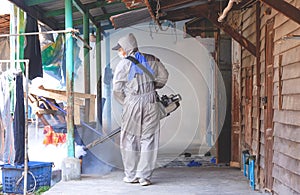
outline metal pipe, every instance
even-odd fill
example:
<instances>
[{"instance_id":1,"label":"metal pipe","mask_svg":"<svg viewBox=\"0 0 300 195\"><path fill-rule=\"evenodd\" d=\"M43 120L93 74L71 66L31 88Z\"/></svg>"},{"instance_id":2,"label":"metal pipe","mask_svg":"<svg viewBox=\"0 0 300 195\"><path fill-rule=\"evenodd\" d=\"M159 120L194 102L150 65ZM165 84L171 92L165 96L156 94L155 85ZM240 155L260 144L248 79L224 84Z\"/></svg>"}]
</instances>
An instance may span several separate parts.
<instances>
[{"instance_id":1,"label":"metal pipe","mask_svg":"<svg viewBox=\"0 0 300 195\"><path fill-rule=\"evenodd\" d=\"M16 6L12 4L11 6L10 21L10 32L11 34L15 34L16 33L16 29L15 27L17 26L16 21L16 10L15 8ZM10 43L10 60L15 60L16 58L16 38L11 36L7 36L10 38L9 45ZM11 67L13 65L14 68L16 68L16 65L11 63ZM12 110L14 110L14 106L11 106ZM1 38L1 34L0 36Z\"/></svg>"},{"instance_id":2,"label":"metal pipe","mask_svg":"<svg viewBox=\"0 0 300 195\"><path fill-rule=\"evenodd\" d=\"M282 39L283 40L291 39L300 40L300 35L285 35L287 36L283 36Z\"/></svg>"},{"instance_id":3,"label":"metal pipe","mask_svg":"<svg viewBox=\"0 0 300 195\"><path fill-rule=\"evenodd\" d=\"M0 37L4 37L19 36L24 36L35 35L46 34L50 34L59 33L57 34L66 33L79 33L79 30L75 29L70 28L72 29L62 30L51 31L39 32L35 32L21 33L17 33L5 34L1 34Z\"/></svg>"},{"instance_id":4,"label":"metal pipe","mask_svg":"<svg viewBox=\"0 0 300 195\"><path fill-rule=\"evenodd\" d=\"M27 121L28 113L28 91L29 93L28 85L29 67L29 60L24 60L25 62L26 75L25 98L25 133L24 137L25 141L24 148L24 155L25 153L24 160L24 187L23 194L26 195L27 193L27 183L28 165L28 119Z\"/></svg>"},{"instance_id":5,"label":"metal pipe","mask_svg":"<svg viewBox=\"0 0 300 195\"><path fill-rule=\"evenodd\" d=\"M66 84L67 106L67 143L68 157L75 157L74 136L74 96L73 91L74 71L74 67L73 62L74 64L73 51L73 40L72 33L70 32L66 34L66 73L67 71L66 78ZM65 0L65 30L69 30L73 29L72 14L72 0Z\"/></svg>"}]
</instances>

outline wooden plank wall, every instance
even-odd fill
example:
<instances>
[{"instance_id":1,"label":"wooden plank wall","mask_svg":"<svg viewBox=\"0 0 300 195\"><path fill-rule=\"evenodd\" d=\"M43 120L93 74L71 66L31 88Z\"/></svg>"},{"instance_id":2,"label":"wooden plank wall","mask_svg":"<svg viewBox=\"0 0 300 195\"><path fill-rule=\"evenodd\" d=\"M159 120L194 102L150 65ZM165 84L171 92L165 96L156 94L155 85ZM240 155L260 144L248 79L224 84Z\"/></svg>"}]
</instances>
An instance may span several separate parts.
<instances>
[{"instance_id":1,"label":"wooden plank wall","mask_svg":"<svg viewBox=\"0 0 300 195\"><path fill-rule=\"evenodd\" d=\"M250 86L246 84L249 84L249 80L254 80L252 79L251 79L255 62L255 57L250 54L252 53L248 52L244 47L242 50L242 68L241 73L242 71L241 79L242 87L241 85L242 95L242 141L241 139L242 146L242 150L246 149L251 150L250 145L251 147L251 140L250 142L247 140L251 139L252 135L251 130L251 122L250 124L248 123L252 121L251 113L252 113L250 109L250 117L247 117L247 104L253 100L249 97L247 97L249 94L249 90ZM248 9L242 13L242 29L241 29L243 36L247 37L251 42L255 44L255 10L251 9Z\"/></svg>"},{"instance_id":2,"label":"wooden plank wall","mask_svg":"<svg viewBox=\"0 0 300 195\"><path fill-rule=\"evenodd\" d=\"M252 55L247 50L243 48L242 51L242 112L242 136L241 141L242 147L241 145L242 150L248 149L252 155L256 155L258 152L258 145L259 141L258 135L259 135L258 131L257 104L257 97L256 76L256 58ZM254 6L242 12L241 18L242 16L242 35L246 37L256 46L256 10ZM251 104L251 109L247 108L247 102ZM258 166L256 166L256 172L258 172ZM251 113L245 113L250 112Z\"/></svg>"},{"instance_id":3,"label":"wooden plank wall","mask_svg":"<svg viewBox=\"0 0 300 195\"><path fill-rule=\"evenodd\" d=\"M273 148L274 152L273 159L273 168L272 175L274 180L272 190L274 194L300 194L300 40L281 40L283 36L291 34L300 35L300 25L275 10L271 9L271 14L267 14L267 10L268 6L262 4L261 9L261 38L260 57L261 67L260 72L261 80L260 97L264 97L265 65L265 35L266 21L274 17L275 21L274 29L275 33L274 42L274 81L273 79L274 91L273 97L274 103L273 107L274 109L274 143ZM263 127L264 117L264 113L262 109L256 107L258 98L257 97L255 67L255 57L251 56L249 52L243 49L242 54L242 140L242 148L250 149L252 154L256 154L260 143L260 152L259 171L256 172L260 182L260 187L264 188L264 131ZM253 78L252 123L252 143L250 147L245 144L245 94L246 67L253 66ZM242 30L242 34L255 44L255 5L242 13L242 19L243 23ZM286 1L300 9L300 0L286 0ZM256 117L257 109L260 109L260 120ZM259 134L258 125L260 121L260 140L258 137ZM263 108L260 102L260 107Z\"/></svg>"},{"instance_id":4,"label":"wooden plank wall","mask_svg":"<svg viewBox=\"0 0 300 195\"><path fill-rule=\"evenodd\" d=\"M276 12L275 15L275 22L274 26L275 32L274 43L275 41L274 50L274 118L274 152L273 161L274 165L272 174L274 179L273 190L275 194L296 194L300 193L300 105L300 40L288 40L282 41L282 37L286 35L293 34L300 35L300 25L284 16L283 14ZM291 4L300 9L300 4L299 0L288 0Z\"/></svg>"}]
</instances>

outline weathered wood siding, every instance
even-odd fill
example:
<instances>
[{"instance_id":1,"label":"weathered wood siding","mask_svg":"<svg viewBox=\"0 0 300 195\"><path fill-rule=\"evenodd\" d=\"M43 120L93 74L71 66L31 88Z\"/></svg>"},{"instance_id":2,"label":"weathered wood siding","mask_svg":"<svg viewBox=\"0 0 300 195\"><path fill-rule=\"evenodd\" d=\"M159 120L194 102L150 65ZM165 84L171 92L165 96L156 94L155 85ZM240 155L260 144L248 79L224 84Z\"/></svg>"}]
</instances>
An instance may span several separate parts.
<instances>
[{"instance_id":1,"label":"weathered wood siding","mask_svg":"<svg viewBox=\"0 0 300 195\"><path fill-rule=\"evenodd\" d=\"M243 150L248 149L252 155L257 155L258 151L259 135L258 123L259 119L258 111L259 111L257 103L259 98L257 97L258 93L257 92L258 88L256 82L257 81L256 74L256 59L250 52L243 48L242 51L242 114L242 130L241 147ZM241 33L255 45L256 45L256 10L255 6L254 6L242 12L242 26ZM256 172L257 174L260 166L256 166ZM258 177L256 177L256 183L258 183Z\"/></svg>"},{"instance_id":2,"label":"weathered wood siding","mask_svg":"<svg viewBox=\"0 0 300 195\"><path fill-rule=\"evenodd\" d=\"M241 77L242 81L242 125L242 139L241 141L242 145L242 149L246 149L251 150L253 132L251 128L252 128L252 124L253 120L252 115L253 110L252 106L253 102L253 88L253 76L255 64L255 58L250 52L243 48L242 51L242 73ZM255 27L255 9L248 9L242 13L242 29L241 29L243 36L247 37L255 45L256 32Z\"/></svg>"},{"instance_id":3,"label":"weathered wood siding","mask_svg":"<svg viewBox=\"0 0 300 195\"><path fill-rule=\"evenodd\" d=\"M300 40L293 39L289 40L282 40L282 36L293 34L300 35L300 25L273 9L271 10L271 14L268 15L266 11L269 7L263 4L261 5L261 26L260 30L261 34L260 39L261 43L260 50L260 78L260 90L257 86L256 81L256 58L243 48L242 55L242 144L242 148L246 148L250 150L252 154L257 154L259 147L259 170L256 176L259 180L260 187L265 187L265 180L264 175L265 167L265 155L264 146L265 142L264 135L264 123L265 119L263 106L257 96L258 88L260 93L261 98L265 96L265 41L266 22L270 19L274 18L274 50L273 55L274 59L273 100L273 125L274 131L273 138L274 142L273 147L273 168L272 172L273 182L273 186L271 190L276 194L300 194ZM243 12L241 17L243 22L242 31L243 36L247 37L252 43L256 44L255 35L255 5ZM247 75L246 70L252 67L252 94L251 127L247 127L249 119L245 113L247 100L246 85ZM299 9L300 5L300 0L285 0ZM253 130L250 132L251 138L251 145L247 144L246 137L250 128ZM260 113L260 119L256 114Z\"/></svg>"}]
</instances>

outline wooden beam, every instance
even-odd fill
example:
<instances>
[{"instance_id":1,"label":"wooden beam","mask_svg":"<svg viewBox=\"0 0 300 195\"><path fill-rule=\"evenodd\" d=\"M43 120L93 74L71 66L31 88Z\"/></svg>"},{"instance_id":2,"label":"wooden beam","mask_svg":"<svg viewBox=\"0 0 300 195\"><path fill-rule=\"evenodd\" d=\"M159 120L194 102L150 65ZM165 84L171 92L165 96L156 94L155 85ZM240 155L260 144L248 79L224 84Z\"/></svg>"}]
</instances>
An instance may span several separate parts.
<instances>
[{"instance_id":1,"label":"wooden beam","mask_svg":"<svg viewBox=\"0 0 300 195\"><path fill-rule=\"evenodd\" d=\"M219 23L217 20L217 16L216 14L212 14L208 15L207 13L206 17L205 15L202 16L209 18L208 19L219 28L221 29L229 35L235 40L239 43L246 49L254 56L256 57L257 55L256 50L256 46L252 43L246 38L242 35L236 30L229 25L225 23Z\"/></svg>"},{"instance_id":2,"label":"wooden beam","mask_svg":"<svg viewBox=\"0 0 300 195\"><path fill-rule=\"evenodd\" d=\"M282 0L275 0L277 1L271 0L259 0L262 2L268 5L279 12L280 12L297 23L300 24L300 10L292 5Z\"/></svg>"},{"instance_id":3,"label":"wooden beam","mask_svg":"<svg viewBox=\"0 0 300 195\"><path fill-rule=\"evenodd\" d=\"M153 10L149 1L150 0L145 0L145 4L148 9L149 12L151 17L155 22L156 23L159 25L160 25L155 15L154 10Z\"/></svg>"},{"instance_id":4,"label":"wooden beam","mask_svg":"<svg viewBox=\"0 0 300 195\"><path fill-rule=\"evenodd\" d=\"M160 19L167 19L173 21L178 21L192 18L197 17L203 17L207 18L211 22L220 29L221 29L229 35L235 40L239 43L245 48L254 56L256 57L257 53L256 52L256 46L229 25L225 23L219 23L217 20L217 15L215 10L217 9L215 5L200 5L198 6L190 7L172 11L168 12L166 16L159 18Z\"/></svg>"},{"instance_id":5,"label":"wooden beam","mask_svg":"<svg viewBox=\"0 0 300 195\"><path fill-rule=\"evenodd\" d=\"M66 93L65 91L62 95L62 93L57 93L53 91L49 91L40 89L36 89L32 88L31 90L30 88L30 94L36 95L37 96L41 96L47 98L52 98L56 100L63 101L67 101L67 98ZM82 99L76 98L75 97L74 102L77 105L82 105L82 106L84 105L84 101Z\"/></svg>"}]
</instances>

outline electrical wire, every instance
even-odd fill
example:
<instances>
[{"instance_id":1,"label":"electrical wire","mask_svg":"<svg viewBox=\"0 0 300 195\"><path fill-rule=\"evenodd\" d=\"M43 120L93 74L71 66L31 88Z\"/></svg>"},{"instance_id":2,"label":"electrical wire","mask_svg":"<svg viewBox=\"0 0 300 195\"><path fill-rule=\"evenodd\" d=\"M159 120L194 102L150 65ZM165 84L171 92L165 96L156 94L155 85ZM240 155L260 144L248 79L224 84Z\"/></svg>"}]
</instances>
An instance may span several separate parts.
<instances>
[{"instance_id":1,"label":"electrical wire","mask_svg":"<svg viewBox=\"0 0 300 195\"><path fill-rule=\"evenodd\" d=\"M149 31L145 30L135 27L131 27L133 26L129 27L127 28L129 28L140 31L149 33L153 33L153 32L149 26L150 31L149 29ZM168 35L172 36L175 34L171 33L164 33L157 31L159 32L154 32L154 33L162 35Z\"/></svg>"}]
</instances>

